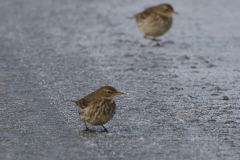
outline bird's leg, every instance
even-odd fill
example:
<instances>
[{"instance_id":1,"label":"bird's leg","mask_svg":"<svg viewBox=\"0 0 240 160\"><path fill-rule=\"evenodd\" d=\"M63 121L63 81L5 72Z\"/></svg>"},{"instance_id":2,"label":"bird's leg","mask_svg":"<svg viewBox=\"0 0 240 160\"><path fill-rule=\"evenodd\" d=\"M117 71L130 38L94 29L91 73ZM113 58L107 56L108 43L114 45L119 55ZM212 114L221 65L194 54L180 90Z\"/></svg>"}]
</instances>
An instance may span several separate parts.
<instances>
[{"instance_id":1,"label":"bird's leg","mask_svg":"<svg viewBox=\"0 0 240 160\"><path fill-rule=\"evenodd\" d=\"M157 39L154 37L150 40L153 40L151 42L155 41L156 43L157 41L156 46L160 47L162 46L158 43L162 40L161 39Z\"/></svg>"},{"instance_id":2,"label":"bird's leg","mask_svg":"<svg viewBox=\"0 0 240 160\"><path fill-rule=\"evenodd\" d=\"M108 132L108 131L102 124L102 127L105 129L101 132Z\"/></svg>"},{"instance_id":3,"label":"bird's leg","mask_svg":"<svg viewBox=\"0 0 240 160\"><path fill-rule=\"evenodd\" d=\"M158 42L162 40L160 39L156 39L155 37L151 37L144 35L145 40L146 39L149 39L153 41L157 41Z\"/></svg>"},{"instance_id":4,"label":"bird's leg","mask_svg":"<svg viewBox=\"0 0 240 160\"><path fill-rule=\"evenodd\" d=\"M155 37L150 40L154 41L159 42L162 40L160 39L156 39Z\"/></svg>"},{"instance_id":5,"label":"bird's leg","mask_svg":"<svg viewBox=\"0 0 240 160\"><path fill-rule=\"evenodd\" d=\"M94 132L94 131L88 128L86 122L84 121L86 127L85 131L87 131Z\"/></svg>"},{"instance_id":6,"label":"bird's leg","mask_svg":"<svg viewBox=\"0 0 240 160\"><path fill-rule=\"evenodd\" d=\"M158 47L162 47L163 45L158 43L157 41L156 46ZM149 44L152 44L153 40L152 42L151 40Z\"/></svg>"},{"instance_id":7,"label":"bird's leg","mask_svg":"<svg viewBox=\"0 0 240 160\"><path fill-rule=\"evenodd\" d=\"M88 131L89 129L87 126L86 122L84 121L86 128L85 130Z\"/></svg>"},{"instance_id":8,"label":"bird's leg","mask_svg":"<svg viewBox=\"0 0 240 160\"><path fill-rule=\"evenodd\" d=\"M160 40L162 39L156 39L155 37L151 38L153 37L144 36L144 38L149 39L151 40L150 44L153 44L151 43L155 41L156 42L157 42L156 46L160 47L161 46L158 42L162 41Z\"/></svg>"}]
</instances>

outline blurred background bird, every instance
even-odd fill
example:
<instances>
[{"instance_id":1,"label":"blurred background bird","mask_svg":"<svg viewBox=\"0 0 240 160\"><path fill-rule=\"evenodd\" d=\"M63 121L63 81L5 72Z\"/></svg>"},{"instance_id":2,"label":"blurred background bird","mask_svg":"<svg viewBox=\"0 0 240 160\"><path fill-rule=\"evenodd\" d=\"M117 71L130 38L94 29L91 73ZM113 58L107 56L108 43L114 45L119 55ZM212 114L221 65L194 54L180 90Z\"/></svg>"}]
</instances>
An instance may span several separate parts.
<instances>
[{"instance_id":1,"label":"blurred background bird","mask_svg":"<svg viewBox=\"0 0 240 160\"><path fill-rule=\"evenodd\" d=\"M92 131L87 126L86 122L92 125L100 125L105 129L102 131L108 132L108 131L103 125L113 118L114 115L116 111L116 104L114 100L114 99L117 95L124 94L120 92L119 92L114 88L110 86L105 86L101 87L97 90L89 94L83 98L77 101L68 101L77 105L80 118L84 121L86 128L86 130Z\"/></svg>"},{"instance_id":2,"label":"blurred background bird","mask_svg":"<svg viewBox=\"0 0 240 160\"><path fill-rule=\"evenodd\" d=\"M150 39L153 41L159 41L161 40L155 38L164 34L171 28L172 24L172 14L177 14L174 10L172 6L169 4L161 4L156 6L155 6L145 9L144 11L137 14L133 17L130 18L134 19L132 18L136 19L137 24L139 28L143 34L143 37L146 38ZM158 42L157 45L159 45Z\"/></svg>"}]
</instances>

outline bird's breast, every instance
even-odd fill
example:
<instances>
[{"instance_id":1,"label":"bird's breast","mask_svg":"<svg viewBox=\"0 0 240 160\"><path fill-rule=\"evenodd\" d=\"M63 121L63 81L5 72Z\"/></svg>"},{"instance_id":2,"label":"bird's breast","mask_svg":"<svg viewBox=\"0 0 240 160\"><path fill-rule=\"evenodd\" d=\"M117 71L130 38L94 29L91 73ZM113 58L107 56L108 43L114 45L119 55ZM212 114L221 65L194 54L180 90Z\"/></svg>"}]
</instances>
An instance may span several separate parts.
<instances>
[{"instance_id":1,"label":"bird's breast","mask_svg":"<svg viewBox=\"0 0 240 160\"><path fill-rule=\"evenodd\" d=\"M80 117L85 121L91 124L92 125L102 125L106 123L111 119L112 119L114 115L116 110L116 106L115 102L111 103L101 102L97 103L96 103L90 106L83 112L81 112Z\"/></svg>"}]
</instances>

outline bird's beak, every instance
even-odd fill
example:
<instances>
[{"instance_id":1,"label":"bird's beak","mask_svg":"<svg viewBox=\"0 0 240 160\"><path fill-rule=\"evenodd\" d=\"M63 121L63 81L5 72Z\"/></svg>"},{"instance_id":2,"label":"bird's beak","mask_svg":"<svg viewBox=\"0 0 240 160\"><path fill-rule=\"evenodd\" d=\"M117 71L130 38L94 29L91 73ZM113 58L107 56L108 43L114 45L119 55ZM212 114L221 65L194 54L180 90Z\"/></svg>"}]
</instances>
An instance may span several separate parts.
<instances>
[{"instance_id":1,"label":"bird's beak","mask_svg":"<svg viewBox=\"0 0 240 160\"><path fill-rule=\"evenodd\" d=\"M172 14L179 14L177 12L173 11L172 10Z\"/></svg>"},{"instance_id":2,"label":"bird's beak","mask_svg":"<svg viewBox=\"0 0 240 160\"><path fill-rule=\"evenodd\" d=\"M123 94L125 93L118 92L114 94L117 95Z\"/></svg>"}]
</instances>

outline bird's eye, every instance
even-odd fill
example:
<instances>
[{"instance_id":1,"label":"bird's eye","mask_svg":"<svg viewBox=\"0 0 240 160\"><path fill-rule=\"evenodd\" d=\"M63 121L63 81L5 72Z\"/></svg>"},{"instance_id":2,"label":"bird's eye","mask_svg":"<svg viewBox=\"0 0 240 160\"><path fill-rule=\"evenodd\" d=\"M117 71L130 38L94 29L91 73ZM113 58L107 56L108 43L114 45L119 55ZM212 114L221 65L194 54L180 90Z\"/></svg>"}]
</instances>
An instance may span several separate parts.
<instances>
[{"instance_id":1,"label":"bird's eye","mask_svg":"<svg viewBox=\"0 0 240 160\"><path fill-rule=\"evenodd\" d=\"M110 94L111 92L110 91L106 92Z\"/></svg>"}]
</instances>

